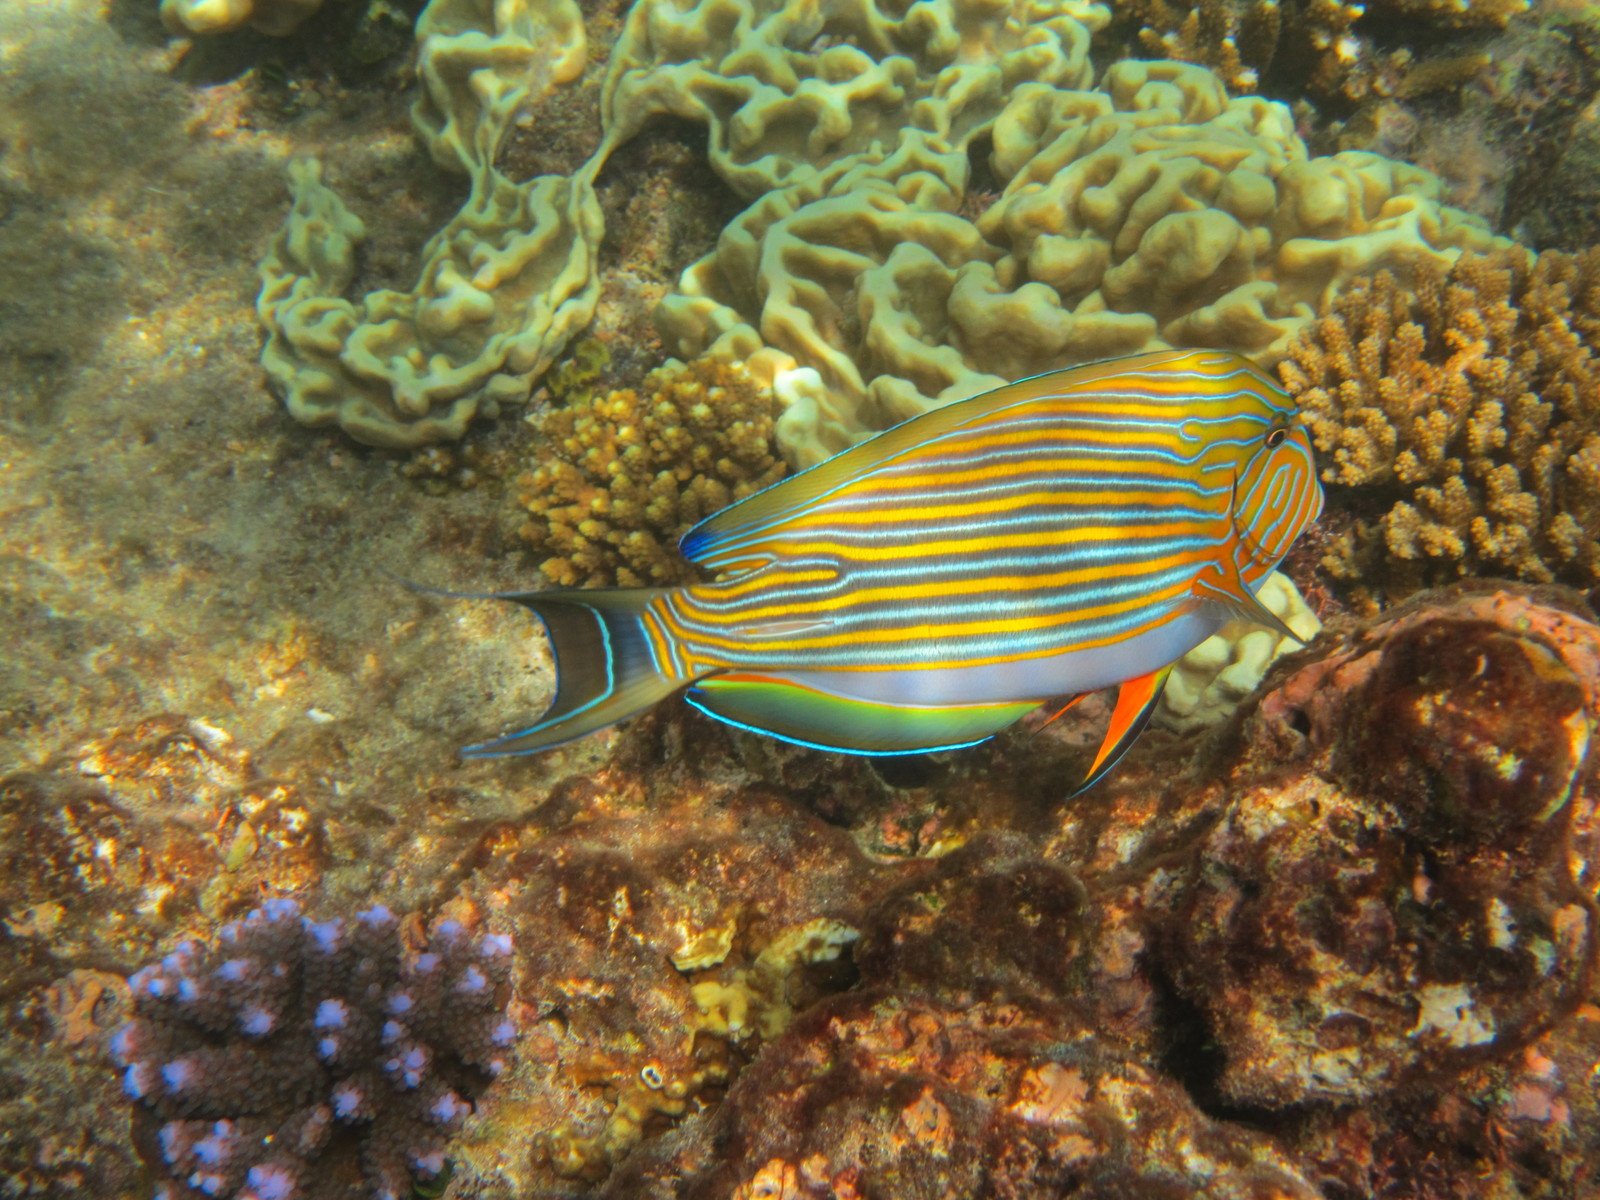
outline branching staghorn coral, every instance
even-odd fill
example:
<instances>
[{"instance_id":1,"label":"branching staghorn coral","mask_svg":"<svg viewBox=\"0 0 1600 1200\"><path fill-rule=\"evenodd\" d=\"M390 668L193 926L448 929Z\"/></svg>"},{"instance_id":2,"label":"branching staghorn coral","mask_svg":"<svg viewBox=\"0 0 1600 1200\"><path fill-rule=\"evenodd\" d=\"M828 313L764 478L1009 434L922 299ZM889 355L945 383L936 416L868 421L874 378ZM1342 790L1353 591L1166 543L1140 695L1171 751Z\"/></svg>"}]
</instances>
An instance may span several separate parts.
<instances>
[{"instance_id":1,"label":"branching staghorn coral","mask_svg":"<svg viewBox=\"0 0 1600 1200\"><path fill-rule=\"evenodd\" d=\"M1150 57L1204 65L1213 68L1234 93L1255 92L1278 50L1284 12L1277 0L1197 0L1193 5L1180 0L1134 0L1119 10L1140 25L1136 36L1139 49Z\"/></svg>"},{"instance_id":2,"label":"branching staghorn coral","mask_svg":"<svg viewBox=\"0 0 1600 1200\"><path fill-rule=\"evenodd\" d=\"M1385 271L1347 287L1297 340L1281 369L1287 388L1298 396L1323 458L1325 482L1348 489L1345 500L1363 519L1336 546L1327 566L1348 579L1371 575L1381 559L1409 583L1467 574L1498 574L1591 587L1600 579L1600 254L1600 247L1576 256L1549 251L1535 258L1520 249L1465 255L1451 268L1425 266L1407 287Z\"/></svg>"},{"instance_id":3,"label":"branching staghorn coral","mask_svg":"<svg viewBox=\"0 0 1600 1200\"><path fill-rule=\"evenodd\" d=\"M670 584L688 579L689 567L676 552L677 539L699 520L781 478L785 469L772 444L774 417L771 395L738 366L714 359L655 370L638 387L578 397L570 407L551 409L540 420L539 464L519 481L523 503L531 515L520 533L544 558L541 571L559 586Z\"/></svg>"}]
</instances>

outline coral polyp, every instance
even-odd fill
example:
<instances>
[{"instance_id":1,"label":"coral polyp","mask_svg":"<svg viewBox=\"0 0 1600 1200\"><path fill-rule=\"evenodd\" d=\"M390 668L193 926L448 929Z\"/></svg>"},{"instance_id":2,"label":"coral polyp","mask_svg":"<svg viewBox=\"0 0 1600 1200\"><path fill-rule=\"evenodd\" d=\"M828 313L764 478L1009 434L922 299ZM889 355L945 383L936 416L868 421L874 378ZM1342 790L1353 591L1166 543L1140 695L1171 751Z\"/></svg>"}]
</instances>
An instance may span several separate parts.
<instances>
[{"instance_id":1,"label":"coral polyp","mask_svg":"<svg viewBox=\"0 0 1600 1200\"><path fill-rule=\"evenodd\" d=\"M505 1069L515 1031L508 1015L511 940L502 934L472 935L458 921L438 921L429 933L378 904L349 919L313 921L291 899L274 899L221 929L213 946L190 940L128 978L135 1014L110 1040L126 1096L135 1104L135 1139L148 1166L160 1179L159 1200L309 1200L357 1195L399 1200L445 1175L448 1147L487 1085Z\"/></svg>"}]
</instances>

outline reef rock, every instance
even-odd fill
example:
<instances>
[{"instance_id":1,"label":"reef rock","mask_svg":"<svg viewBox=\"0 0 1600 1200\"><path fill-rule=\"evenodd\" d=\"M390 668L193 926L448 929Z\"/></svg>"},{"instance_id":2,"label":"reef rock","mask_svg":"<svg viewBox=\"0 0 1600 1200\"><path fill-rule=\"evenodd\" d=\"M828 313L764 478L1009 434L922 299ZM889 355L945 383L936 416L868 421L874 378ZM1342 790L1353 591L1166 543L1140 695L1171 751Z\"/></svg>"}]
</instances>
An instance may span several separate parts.
<instances>
[{"instance_id":1,"label":"reef rock","mask_svg":"<svg viewBox=\"0 0 1600 1200\"><path fill-rule=\"evenodd\" d=\"M1518 592L1430 594L1363 629L1337 636L1311 660L1292 658L1245 716L1233 798L1194 853L1179 891L1166 954L1183 993L1201 1008L1226 1060L1217 1085L1230 1102L1277 1109L1319 1100L1363 1102L1422 1077L1446 1077L1524 1046L1587 1000L1596 947L1595 905L1578 877L1573 844L1574 813L1592 811L1593 797L1583 794L1600 691L1600 635L1578 612Z\"/></svg>"}]
</instances>

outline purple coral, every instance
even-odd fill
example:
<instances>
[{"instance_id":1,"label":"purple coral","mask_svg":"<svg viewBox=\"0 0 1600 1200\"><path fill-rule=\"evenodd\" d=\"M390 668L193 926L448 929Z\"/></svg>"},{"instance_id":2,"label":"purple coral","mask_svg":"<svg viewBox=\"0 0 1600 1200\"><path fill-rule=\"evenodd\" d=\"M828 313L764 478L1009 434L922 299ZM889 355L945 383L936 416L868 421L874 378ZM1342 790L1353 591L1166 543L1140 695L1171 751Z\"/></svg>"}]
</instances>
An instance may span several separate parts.
<instances>
[{"instance_id":1,"label":"purple coral","mask_svg":"<svg viewBox=\"0 0 1600 1200\"><path fill-rule=\"evenodd\" d=\"M375 1197L412 1195L414 1182L436 1179L445 1169L448 1140L472 1111L474 1100L504 1067L514 1030L505 1008L510 995L510 942L504 934L470 935L457 921L440 921L426 939L417 936L381 904L348 921L304 919L294 901L278 899L221 928L214 948L190 940L129 978L136 1016L113 1035L110 1048L122 1069L123 1089L135 1105L135 1136L144 1158L161 1180L157 1194L170 1200L314 1200L363 1194Z\"/></svg>"}]
</instances>

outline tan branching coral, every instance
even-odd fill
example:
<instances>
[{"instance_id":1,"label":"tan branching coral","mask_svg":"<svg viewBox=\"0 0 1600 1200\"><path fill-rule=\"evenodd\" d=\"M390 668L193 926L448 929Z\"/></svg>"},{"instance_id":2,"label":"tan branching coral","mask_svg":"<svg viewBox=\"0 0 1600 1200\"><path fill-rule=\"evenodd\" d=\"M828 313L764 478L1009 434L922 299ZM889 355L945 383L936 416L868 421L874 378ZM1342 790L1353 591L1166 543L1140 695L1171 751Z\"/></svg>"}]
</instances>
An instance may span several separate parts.
<instances>
[{"instance_id":1,"label":"tan branching coral","mask_svg":"<svg viewBox=\"0 0 1600 1200\"><path fill-rule=\"evenodd\" d=\"M678 538L699 520L781 478L785 469L772 444L775 411L771 395L737 365L710 360L671 366L652 373L637 390L629 388L578 399L572 406L551 410L540 418L539 464L520 479L521 499L531 516L520 532L544 558L541 570L552 583L563 586L668 584L688 578L688 567L675 551Z\"/></svg>"},{"instance_id":2,"label":"tan branching coral","mask_svg":"<svg viewBox=\"0 0 1600 1200\"><path fill-rule=\"evenodd\" d=\"M1356 101L1413 90L1430 75L1440 40L1460 32L1503 28L1512 16L1527 9L1526 0L1367 0L1363 3L1340 0L1131 0L1118 9L1135 24L1138 52L1147 56L1212 67L1235 93L1254 92L1271 68L1277 84L1322 101ZM1356 25L1368 13L1388 20L1405 44L1390 48L1380 47Z\"/></svg>"},{"instance_id":3,"label":"tan branching coral","mask_svg":"<svg viewBox=\"0 0 1600 1200\"><path fill-rule=\"evenodd\" d=\"M1351 489L1346 498L1360 519L1338 545L1327 566L1348 578L1366 574L1383 558L1413 580L1480 572L1593 586L1600 578L1600 247L1576 256L1550 251L1534 259L1521 249L1465 255L1450 269L1426 264L1408 288L1383 271L1344 290L1297 339L1281 369L1287 387L1298 395L1323 456L1325 481Z\"/></svg>"},{"instance_id":4,"label":"tan branching coral","mask_svg":"<svg viewBox=\"0 0 1600 1200\"><path fill-rule=\"evenodd\" d=\"M1374 14L1393 19L1425 22L1437 28L1464 29L1501 29L1515 16L1529 10L1529 0L1373 0L1371 7Z\"/></svg>"},{"instance_id":5,"label":"tan branching coral","mask_svg":"<svg viewBox=\"0 0 1600 1200\"><path fill-rule=\"evenodd\" d=\"M1276 53L1282 29L1282 6L1274 0L1199 0L1191 5L1180 0L1136 0L1128 7L1140 25L1137 35L1139 49L1147 56L1209 66L1219 74L1231 90L1238 93L1254 92Z\"/></svg>"}]
</instances>

